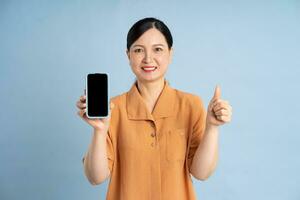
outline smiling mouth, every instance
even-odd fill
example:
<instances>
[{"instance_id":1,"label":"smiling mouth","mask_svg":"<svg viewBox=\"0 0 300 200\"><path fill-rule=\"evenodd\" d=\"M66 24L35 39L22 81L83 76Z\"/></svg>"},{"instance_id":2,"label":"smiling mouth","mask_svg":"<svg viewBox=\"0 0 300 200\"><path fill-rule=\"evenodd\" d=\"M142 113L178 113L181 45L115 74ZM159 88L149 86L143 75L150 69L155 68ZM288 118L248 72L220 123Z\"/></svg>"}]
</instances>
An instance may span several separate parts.
<instances>
[{"instance_id":1,"label":"smiling mouth","mask_svg":"<svg viewBox=\"0 0 300 200\"><path fill-rule=\"evenodd\" d=\"M156 70L158 68L154 66L145 66L141 68L146 72L152 72Z\"/></svg>"}]
</instances>

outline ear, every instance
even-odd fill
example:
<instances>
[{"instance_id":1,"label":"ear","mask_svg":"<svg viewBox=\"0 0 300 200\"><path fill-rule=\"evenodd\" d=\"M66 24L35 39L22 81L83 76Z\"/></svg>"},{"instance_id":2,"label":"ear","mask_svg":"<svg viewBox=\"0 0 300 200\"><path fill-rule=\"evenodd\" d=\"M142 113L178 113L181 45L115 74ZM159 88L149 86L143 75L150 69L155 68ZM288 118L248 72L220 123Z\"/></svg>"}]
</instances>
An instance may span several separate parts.
<instances>
[{"instance_id":1,"label":"ear","mask_svg":"<svg viewBox=\"0 0 300 200\"><path fill-rule=\"evenodd\" d=\"M173 47L171 47L169 51L169 63L173 62L172 61L173 55L173 50L174 52Z\"/></svg>"},{"instance_id":2,"label":"ear","mask_svg":"<svg viewBox=\"0 0 300 200\"><path fill-rule=\"evenodd\" d=\"M130 58L130 54L128 50L129 49L126 49L126 53L129 60Z\"/></svg>"}]
</instances>

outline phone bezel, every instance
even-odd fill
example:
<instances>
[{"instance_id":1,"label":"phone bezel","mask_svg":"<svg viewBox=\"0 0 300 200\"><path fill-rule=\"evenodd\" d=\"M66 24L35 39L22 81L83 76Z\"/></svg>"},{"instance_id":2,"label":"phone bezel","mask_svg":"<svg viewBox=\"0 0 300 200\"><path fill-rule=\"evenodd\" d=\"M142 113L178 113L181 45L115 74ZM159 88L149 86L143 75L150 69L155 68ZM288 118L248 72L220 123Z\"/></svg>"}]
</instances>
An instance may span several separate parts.
<instances>
[{"instance_id":1,"label":"phone bezel","mask_svg":"<svg viewBox=\"0 0 300 200\"><path fill-rule=\"evenodd\" d=\"M90 119L98 119L107 118L110 114L110 108L109 110L110 104L110 88L109 77L109 73L105 72L101 72L103 73L88 73L86 76L85 86L86 92L86 116ZM88 75L92 75L93 74L102 74L107 76L107 103L108 101L107 106L108 114L105 116L89 116L88 113Z\"/></svg>"}]
</instances>

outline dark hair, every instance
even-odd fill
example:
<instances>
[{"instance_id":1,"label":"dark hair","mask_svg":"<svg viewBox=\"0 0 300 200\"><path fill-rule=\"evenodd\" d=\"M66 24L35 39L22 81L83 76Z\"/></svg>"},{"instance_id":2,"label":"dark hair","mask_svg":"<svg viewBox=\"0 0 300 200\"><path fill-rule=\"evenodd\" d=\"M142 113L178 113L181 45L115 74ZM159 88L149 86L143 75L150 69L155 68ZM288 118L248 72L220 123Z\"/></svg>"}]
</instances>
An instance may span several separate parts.
<instances>
[{"instance_id":1,"label":"dark hair","mask_svg":"<svg viewBox=\"0 0 300 200\"><path fill-rule=\"evenodd\" d=\"M145 18L136 22L130 29L127 35L127 50L129 50L131 46L143 33L152 28L155 28L163 34L167 42L169 49L172 47L173 43L173 41L171 33L169 29L163 22L158 19L154 18Z\"/></svg>"}]
</instances>

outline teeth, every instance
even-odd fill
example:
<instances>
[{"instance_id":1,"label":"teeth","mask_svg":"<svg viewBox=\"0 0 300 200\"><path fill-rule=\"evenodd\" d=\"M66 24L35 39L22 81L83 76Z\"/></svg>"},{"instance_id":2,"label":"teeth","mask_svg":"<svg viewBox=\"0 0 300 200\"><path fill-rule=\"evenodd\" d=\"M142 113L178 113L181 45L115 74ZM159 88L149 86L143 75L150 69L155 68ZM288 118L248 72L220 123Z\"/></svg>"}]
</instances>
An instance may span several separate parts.
<instances>
[{"instance_id":1,"label":"teeth","mask_svg":"<svg viewBox=\"0 0 300 200\"><path fill-rule=\"evenodd\" d=\"M153 68L141 68L146 71L151 71L157 68L155 67L151 67Z\"/></svg>"}]
</instances>

